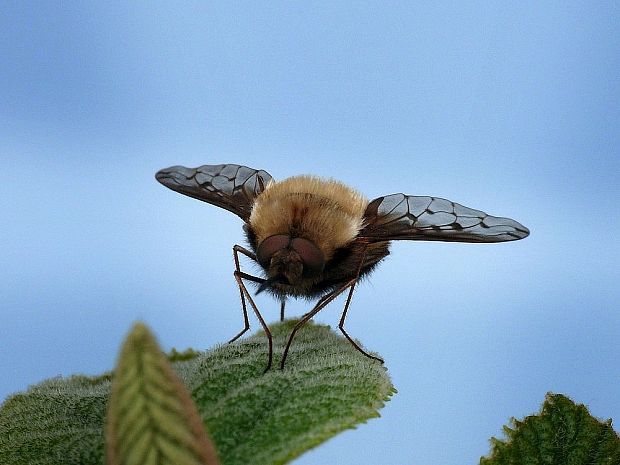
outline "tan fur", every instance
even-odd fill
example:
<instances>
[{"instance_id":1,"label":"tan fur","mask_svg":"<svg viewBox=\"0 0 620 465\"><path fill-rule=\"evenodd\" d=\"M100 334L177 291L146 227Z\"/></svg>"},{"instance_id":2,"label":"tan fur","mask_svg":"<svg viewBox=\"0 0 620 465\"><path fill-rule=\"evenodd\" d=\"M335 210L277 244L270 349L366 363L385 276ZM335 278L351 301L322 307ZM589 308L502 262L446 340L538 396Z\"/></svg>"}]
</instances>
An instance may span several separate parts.
<instances>
[{"instance_id":1,"label":"tan fur","mask_svg":"<svg viewBox=\"0 0 620 465\"><path fill-rule=\"evenodd\" d=\"M250 217L250 224L256 234L258 244L268 237L277 234L293 235L306 238L315 243L323 253L326 260L331 259L335 250L351 242L357 235L363 224L363 214L369 201L361 194L336 180L327 180L312 176L296 176L277 182L271 182L256 199Z\"/></svg>"}]
</instances>

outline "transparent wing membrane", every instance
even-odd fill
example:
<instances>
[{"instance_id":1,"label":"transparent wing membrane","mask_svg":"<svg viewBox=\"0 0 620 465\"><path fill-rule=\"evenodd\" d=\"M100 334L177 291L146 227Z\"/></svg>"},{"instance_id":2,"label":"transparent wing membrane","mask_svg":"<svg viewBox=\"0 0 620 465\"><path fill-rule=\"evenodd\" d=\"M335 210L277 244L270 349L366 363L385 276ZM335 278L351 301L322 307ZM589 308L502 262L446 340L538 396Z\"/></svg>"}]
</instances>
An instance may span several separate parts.
<instances>
[{"instance_id":1,"label":"transparent wing membrane","mask_svg":"<svg viewBox=\"0 0 620 465\"><path fill-rule=\"evenodd\" d=\"M223 164L219 165L205 165L194 168L188 168L181 166L175 166L161 170L156 173L156 179L166 187L183 194L228 210L238 215L246 222L249 218L255 197L261 193L272 178L266 171L233 164Z\"/></svg>"},{"instance_id":2,"label":"transparent wing membrane","mask_svg":"<svg viewBox=\"0 0 620 465\"><path fill-rule=\"evenodd\" d=\"M359 236L384 240L415 240L467 242L499 242L523 239L529 235L529 230L518 222L509 218L496 217L442 198L426 196L411 196L399 193L380 197L370 202L365 213L365 226L360 232Z\"/></svg>"}]
</instances>

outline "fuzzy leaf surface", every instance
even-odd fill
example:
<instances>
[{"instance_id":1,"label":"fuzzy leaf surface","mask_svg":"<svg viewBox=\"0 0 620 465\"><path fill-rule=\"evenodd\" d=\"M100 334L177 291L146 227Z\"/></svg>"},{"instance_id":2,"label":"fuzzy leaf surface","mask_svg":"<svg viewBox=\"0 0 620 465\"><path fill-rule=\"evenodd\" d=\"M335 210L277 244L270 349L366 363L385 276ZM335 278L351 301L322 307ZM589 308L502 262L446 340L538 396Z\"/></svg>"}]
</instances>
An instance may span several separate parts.
<instances>
[{"instance_id":1,"label":"fuzzy leaf surface","mask_svg":"<svg viewBox=\"0 0 620 465\"><path fill-rule=\"evenodd\" d=\"M267 359L267 342L264 333L260 332L246 339L218 347L172 363L174 370L189 391L203 421L207 426L223 465L269 465L284 464L338 433L378 416L378 411L395 391L383 366L359 353L349 342L326 326L309 323L298 332L288 357L285 370L273 369L263 375ZM78 376L50 379L8 398L0 409L0 465L102 465L104 461L104 421L110 389L110 373L97 377ZM274 367L278 364L283 347L295 321L286 321L270 327L274 337Z\"/></svg>"},{"instance_id":2,"label":"fuzzy leaf surface","mask_svg":"<svg viewBox=\"0 0 620 465\"><path fill-rule=\"evenodd\" d=\"M492 449L489 456L481 458L480 465L620 465L620 438L612 428L611 419L604 422L592 417L584 405L576 404L567 397L560 394L548 394L539 414L529 416L522 420L511 419L512 425L503 427L507 438L503 440L491 438Z\"/></svg>"}]
</instances>

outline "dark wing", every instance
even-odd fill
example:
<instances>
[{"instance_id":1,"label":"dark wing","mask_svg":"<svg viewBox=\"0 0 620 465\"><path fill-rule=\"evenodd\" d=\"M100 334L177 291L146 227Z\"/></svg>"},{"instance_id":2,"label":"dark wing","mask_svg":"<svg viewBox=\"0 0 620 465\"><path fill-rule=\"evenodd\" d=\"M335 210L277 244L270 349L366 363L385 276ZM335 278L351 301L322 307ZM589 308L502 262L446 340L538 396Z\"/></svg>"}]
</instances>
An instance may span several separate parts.
<instances>
[{"instance_id":1,"label":"dark wing","mask_svg":"<svg viewBox=\"0 0 620 465\"><path fill-rule=\"evenodd\" d=\"M265 188L272 178L266 171L233 164L221 164L219 165L205 165L195 168L188 168L181 166L174 166L158 171L155 176L160 183L173 190L189 196L231 211L247 222L249 218L254 200Z\"/></svg>"},{"instance_id":2,"label":"dark wing","mask_svg":"<svg viewBox=\"0 0 620 465\"><path fill-rule=\"evenodd\" d=\"M415 240L469 242L499 242L523 239L529 235L529 230L518 222L509 218L491 216L481 211L469 208L442 198L425 196L410 196L402 194L393 194L372 200L365 211L365 227L360 231L359 236L378 240Z\"/></svg>"}]
</instances>

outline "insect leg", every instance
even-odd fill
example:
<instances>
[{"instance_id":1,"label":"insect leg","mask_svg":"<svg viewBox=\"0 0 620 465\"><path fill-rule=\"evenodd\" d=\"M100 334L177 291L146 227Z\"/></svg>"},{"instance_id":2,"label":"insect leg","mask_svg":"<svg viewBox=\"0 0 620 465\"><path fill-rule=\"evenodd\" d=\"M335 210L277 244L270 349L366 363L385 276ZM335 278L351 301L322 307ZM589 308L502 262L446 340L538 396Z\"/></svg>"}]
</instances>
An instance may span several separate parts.
<instances>
[{"instance_id":1,"label":"insect leg","mask_svg":"<svg viewBox=\"0 0 620 465\"><path fill-rule=\"evenodd\" d=\"M357 279L351 286L345 305L339 324L339 328L343 334L354 347L365 356L378 361L384 364L384 360L378 357L371 355L363 350L349 335L344 329L344 325L348 309L352 296Z\"/></svg>"},{"instance_id":2,"label":"insect leg","mask_svg":"<svg viewBox=\"0 0 620 465\"><path fill-rule=\"evenodd\" d=\"M280 321L284 321L284 314L285 306L286 302L284 298L281 300L280 315Z\"/></svg>"},{"instance_id":3,"label":"insect leg","mask_svg":"<svg viewBox=\"0 0 620 465\"><path fill-rule=\"evenodd\" d=\"M237 267L239 267L239 264L238 255L237 255L239 252L245 255L256 262L257 258L255 254L249 250L239 245L234 245L233 248L234 256Z\"/></svg>"},{"instance_id":4,"label":"insect leg","mask_svg":"<svg viewBox=\"0 0 620 465\"><path fill-rule=\"evenodd\" d=\"M257 258L255 254L249 250L239 245L234 245L233 250L236 268L236 270L240 272L240 265L238 255L238 253L242 253L251 259L257 262ZM283 298L281 302L280 313L280 321L284 320L285 299ZM261 278L252 277L248 276L244 276L244 278L254 281L254 282L263 283L265 280ZM233 340L233 341L250 328L248 324L245 329L237 336ZM245 307L244 296L242 291L241 293L241 298L243 307ZM244 309L244 316L248 314Z\"/></svg>"},{"instance_id":5,"label":"insect leg","mask_svg":"<svg viewBox=\"0 0 620 465\"><path fill-rule=\"evenodd\" d=\"M241 301L244 320L244 329L235 336L227 342L231 343L236 340L249 330L250 326L248 317L247 308L244 292L242 291L241 286L239 288ZM242 253L255 261L256 259L255 255L251 252L243 247L238 245L233 245L233 255L235 263L236 272L241 273L239 260L238 253ZM259 279L261 278L250 277L250 275L244 276L244 278L255 281L255 279ZM262 280L257 282L264 282Z\"/></svg>"},{"instance_id":6,"label":"insect leg","mask_svg":"<svg viewBox=\"0 0 620 465\"><path fill-rule=\"evenodd\" d=\"M243 272L235 271L234 276L239 286L241 292L248 300L253 309L253 310L265 332L268 339L269 352L268 357L268 364L264 371L267 372L270 368L272 364L273 352L273 342L271 333L266 323L243 282L242 279L250 279L248 278L260 279L244 273ZM246 323L247 321L247 312L246 314ZM246 328L243 332L245 332Z\"/></svg>"},{"instance_id":7,"label":"insect leg","mask_svg":"<svg viewBox=\"0 0 620 465\"><path fill-rule=\"evenodd\" d=\"M344 325L347 313L357 281L361 272L362 265L364 261L366 253L366 249L365 247L361 255L361 259L357 269L357 274L351 285L339 324L339 329L352 345L360 352L364 355L372 359L378 360L379 362L384 363L384 360L378 357L369 354L360 347L349 335L344 329Z\"/></svg>"},{"instance_id":8,"label":"insect leg","mask_svg":"<svg viewBox=\"0 0 620 465\"><path fill-rule=\"evenodd\" d=\"M313 312L316 307L320 305L327 299L331 297L334 291L333 291L323 296L316 302L315 307L314 307L308 312L303 315L302 314L302 319L306 317L308 314ZM346 284L345 287L346 289Z\"/></svg>"},{"instance_id":9,"label":"insect leg","mask_svg":"<svg viewBox=\"0 0 620 465\"><path fill-rule=\"evenodd\" d=\"M280 365L280 369L284 368L286 358L293 339L296 333L302 326L322 309L337 297L356 281L356 278L348 282L341 287L322 297L311 311L305 314L297 323L291 332L284 351Z\"/></svg>"}]
</instances>

